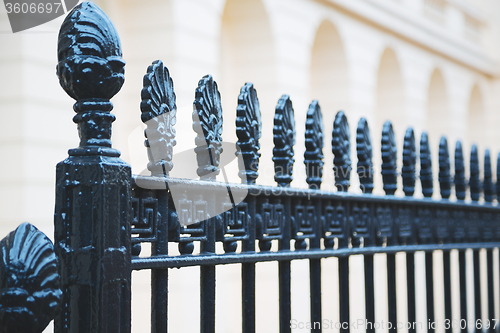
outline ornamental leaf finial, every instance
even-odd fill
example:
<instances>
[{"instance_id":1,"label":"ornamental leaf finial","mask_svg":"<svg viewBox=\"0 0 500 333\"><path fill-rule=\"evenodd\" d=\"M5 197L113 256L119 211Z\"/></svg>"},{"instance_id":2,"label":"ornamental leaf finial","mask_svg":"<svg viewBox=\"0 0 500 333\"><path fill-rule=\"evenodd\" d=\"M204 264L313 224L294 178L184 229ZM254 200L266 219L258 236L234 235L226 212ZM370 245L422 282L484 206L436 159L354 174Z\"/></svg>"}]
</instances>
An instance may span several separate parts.
<instances>
[{"instance_id":1,"label":"ornamental leaf finial","mask_svg":"<svg viewBox=\"0 0 500 333\"><path fill-rule=\"evenodd\" d=\"M0 241L0 332L42 332L49 323L55 316L62 298L62 294L58 269L58 260L55 254L53 245L49 238L30 223L24 223Z\"/></svg>"},{"instance_id":2,"label":"ornamental leaf finial","mask_svg":"<svg viewBox=\"0 0 500 333\"><path fill-rule=\"evenodd\" d=\"M471 148L470 161L470 177L469 184L471 199L473 201L478 201L481 193L481 185L479 177L480 171L478 152L477 146L474 143Z\"/></svg>"},{"instance_id":3,"label":"ornamental leaf finial","mask_svg":"<svg viewBox=\"0 0 500 333\"><path fill-rule=\"evenodd\" d=\"M421 164L420 172L420 179L422 187L422 190L424 197L432 197L433 193L433 180L432 163L432 159L428 137L427 132L423 132L421 136L420 145L420 166Z\"/></svg>"},{"instance_id":4,"label":"ornamental leaf finial","mask_svg":"<svg viewBox=\"0 0 500 333\"><path fill-rule=\"evenodd\" d=\"M484 162L484 185L483 183L484 191L484 198L485 202L492 202L495 195L495 191L492 180L491 158L489 149L485 149Z\"/></svg>"},{"instance_id":5,"label":"ornamental leaf finial","mask_svg":"<svg viewBox=\"0 0 500 333\"><path fill-rule=\"evenodd\" d=\"M200 80L196 89L193 114L193 128L197 135L195 142L197 146L195 149L198 165L197 173L202 179L213 180L219 173L220 155L222 152L222 141L223 119L222 109L220 95L216 84L211 75L206 75Z\"/></svg>"},{"instance_id":6,"label":"ornamental leaf finial","mask_svg":"<svg viewBox=\"0 0 500 333\"><path fill-rule=\"evenodd\" d=\"M465 165L463 155L463 151L461 141L456 142L454 162L455 166L455 174L454 179L456 196L458 200L464 200L466 195L466 190L465 169Z\"/></svg>"},{"instance_id":7,"label":"ornamental leaf finial","mask_svg":"<svg viewBox=\"0 0 500 333\"><path fill-rule=\"evenodd\" d=\"M83 2L72 10L65 19L60 30L58 40L58 63L56 69L61 85L68 95L77 101L73 107L77 114L72 120L78 124L80 140L80 148L70 150L70 155L101 155L118 157L120 153L116 150L111 148L111 123L115 120L115 116L109 113L113 107L109 100L121 89L124 81L124 69L125 63L122 57L120 41L116 30L109 18L98 6L90 2Z\"/></svg>"},{"instance_id":8,"label":"ornamental leaf finial","mask_svg":"<svg viewBox=\"0 0 500 333\"><path fill-rule=\"evenodd\" d=\"M450 167L451 169L450 162L449 153L447 140L445 136L442 136L440 140L439 149L439 171L438 178L440 186L441 197L445 199L449 198L451 194L451 176Z\"/></svg>"},{"instance_id":9,"label":"ornamental leaf finial","mask_svg":"<svg viewBox=\"0 0 500 333\"><path fill-rule=\"evenodd\" d=\"M275 111L273 134L274 143L273 154L273 160L275 167L275 180L279 186L289 186L289 185L293 179L294 150L295 138L295 128L294 111L289 95L282 95L277 104Z\"/></svg>"},{"instance_id":10,"label":"ornamental leaf finial","mask_svg":"<svg viewBox=\"0 0 500 333\"><path fill-rule=\"evenodd\" d=\"M373 184L373 172L372 151L372 147L369 127L366 118L361 118L358 123L356 134L356 147L358 159L357 167L357 171L360 183L360 187L363 193L372 193L374 187Z\"/></svg>"},{"instance_id":11,"label":"ornamental leaf finial","mask_svg":"<svg viewBox=\"0 0 500 333\"><path fill-rule=\"evenodd\" d=\"M417 158L415 138L413 128L409 127L406 131L404 139L403 152L402 157L403 163L402 172L403 190L406 196L413 196L415 191L416 175L416 162Z\"/></svg>"},{"instance_id":12,"label":"ornamental leaf finial","mask_svg":"<svg viewBox=\"0 0 500 333\"><path fill-rule=\"evenodd\" d=\"M335 186L337 187L338 191L347 192L350 185L351 162L350 151L350 134L348 120L343 111L339 111L336 115L332 133L332 151L334 155L334 160Z\"/></svg>"},{"instance_id":13,"label":"ornamental leaf finial","mask_svg":"<svg viewBox=\"0 0 500 333\"><path fill-rule=\"evenodd\" d=\"M246 178L247 184L254 184L258 176L259 161L260 155L260 145L259 140L261 136L261 115L259 102L256 91L252 83L246 83L241 89L238 98L236 125L236 133L238 138L237 145L240 148L237 154L242 154L244 169L240 167L239 176L244 182Z\"/></svg>"},{"instance_id":14,"label":"ornamental leaf finial","mask_svg":"<svg viewBox=\"0 0 500 333\"><path fill-rule=\"evenodd\" d=\"M319 189L322 183L323 167L324 164L323 159L324 133L323 128L323 120L321 110L317 100L314 100L309 106L306 117L305 142L306 150L304 154L304 161L306 169L307 178L306 181L310 188Z\"/></svg>"},{"instance_id":15,"label":"ornamental leaf finial","mask_svg":"<svg viewBox=\"0 0 500 333\"><path fill-rule=\"evenodd\" d=\"M152 174L158 176L168 176L169 171L173 168L172 158L173 154L173 147L176 143L174 126L176 122L176 96L174 91L173 82L168 70L160 60L156 60L148 68L143 80L143 88L141 92L141 119L147 126L145 133L145 145L148 149L148 156L149 160L148 167Z\"/></svg>"},{"instance_id":16,"label":"ornamental leaf finial","mask_svg":"<svg viewBox=\"0 0 500 333\"><path fill-rule=\"evenodd\" d=\"M397 149L395 137L392 124L390 121L386 121L383 126L381 143L382 161L382 168L383 186L385 193L389 195L393 195L397 189Z\"/></svg>"}]
</instances>

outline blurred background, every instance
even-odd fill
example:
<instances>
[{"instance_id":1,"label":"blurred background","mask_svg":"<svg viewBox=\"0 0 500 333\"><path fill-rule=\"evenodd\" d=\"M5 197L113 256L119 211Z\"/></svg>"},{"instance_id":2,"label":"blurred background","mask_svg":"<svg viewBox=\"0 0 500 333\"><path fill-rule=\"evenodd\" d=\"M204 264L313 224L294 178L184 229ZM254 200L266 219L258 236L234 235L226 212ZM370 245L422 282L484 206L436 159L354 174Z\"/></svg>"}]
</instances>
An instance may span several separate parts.
<instances>
[{"instance_id":1,"label":"blurred background","mask_svg":"<svg viewBox=\"0 0 500 333\"><path fill-rule=\"evenodd\" d=\"M381 194L380 159L380 144L382 124L391 119L396 134L400 159L404 134L408 126L414 127L418 141L423 130L428 130L436 173L439 137L446 134L451 150L458 139L462 140L467 162L471 143L478 143L480 155L489 147L495 157L500 147L500 35L500 2L496 0L139 0L94 0L110 17L120 34L126 66L126 80L121 92L113 99L116 121L113 126L113 145L122 152L122 158L132 164L134 174L146 169L147 157L144 147L139 105L142 78L152 60L161 59L170 70L177 96L177 152L193 147L195 135L191 128L192 103L198 80L205 74L212 74L218 83L224 110L224 141L236 142L235 123L238 91L245 82L253 82L258 93L262 113L261 170L257 183L273 185L272 130L275 105L282 93L291 96L295 112L297 138L293 187L306 187L303 163L305 115L310 102L317 98L322 109L326 133L324 189L334 191L330 139L336 112L343 109L349 119L352 143L360 116L369 120L374 151L376 193ZM57 60L57 33L63 17L24 32L12 34L4 5L0 7L0 176L0 232L1 238L25 220L33 223L48 235L53 236L53 215L55 184L55 164L67 157L67 149L78 146L76 126L72 122L72 101L60 87L55 72ZM174 300L170 302L172 332L192 332L198 325L199 306L197 302L198 273L191 268L171 275L170 292ZM218 329L222 332L240 331L239 270L218 268L218 297L226 300L218 308ZM149 321L148 278L146 273L134 273L134 332L147 332L138 325ZM299 261L295 264L294 318L308 318L308 265ZM258 294L262 303L276 304L258 312L259 332L277 332L277 300L272 295ZM258 264L258 271L263 277L277 274L276 264ZM257 288L273 290L277 288L277 279L270 279ZM351 191L359 194L358 183L353 174ZM333 295L330 308L336 312ZM188 297L180 292L187 290L193 294ZM335 289L335 279L331 278L331 286ZM382 309L377 316L384 316Z\"/></svg>"}]
</instances>

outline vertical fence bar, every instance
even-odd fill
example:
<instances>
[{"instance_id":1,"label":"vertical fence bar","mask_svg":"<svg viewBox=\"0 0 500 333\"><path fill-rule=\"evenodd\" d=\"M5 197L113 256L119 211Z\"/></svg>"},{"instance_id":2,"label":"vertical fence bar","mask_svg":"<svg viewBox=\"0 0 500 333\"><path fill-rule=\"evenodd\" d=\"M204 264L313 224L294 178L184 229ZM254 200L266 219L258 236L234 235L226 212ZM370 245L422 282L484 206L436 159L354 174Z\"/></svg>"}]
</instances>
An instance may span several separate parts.
<instances>
[{"instance_id":1,"label":"vertical fence bar","mask_svg":"<svg viewBox=\"0 0 500 333\"><path fill-rule=\"evenodd\" d=\"M322 309L321 286L321 259L310 259L310 296L311 318L311 323L312 327L311 332L321 332L322 318ZM320 239L321 241L320 233L321 227L320 229L319 219L313 220L315 231L315 238L310 240L312 249L320 249ZM317 216L321 216L321 201L318 199L315 207ZM320 323L319 329L315 323Z\"/></svg>"},{"instance_id":2,"label":"vertical fence bar","mask_svg":"<svg viewBox=\"0 0 500 333\"><path fill-rule=\"evenodd\" d=\"M350 156L350 138L349 125L346 117L343 111L339 111L335 116L332 134L332 151L334 154L334 162L335 184L338 191L347 192L350 185L351 159ZM350 311L349 307L350 302L349 295L349 256L343 256L338 258L339 262L339 317L341 325L340 332L350 332ZM349 243L346 236L339 241L338 247L347 247Z\"/></svg>"},{"instance_id":3,"label":"vertical fence bar","mask_svg":"<svg viewBox=\"0 0 500 333\"><path fill-rule=\"evenodd\" d=\"M451 261L450 254L451 254L450 250L444 250L443 253L444 290L444 304L445 308L444 315L445 315L444 319L451 321L448 329L445 331L449 333L452 331L452 327L451 323L453 322L452 314L451 281Z\"/></svg>"},{"instance_id":4,"label":"vertical fence bar","mask_svg":"<svg viewBox=\"0 0 500 333\"><path fill-rule=\"evenodd\" d=\"M242 316L243 314L242 323L242 333L255 333L255 263L242 263ZM248 229L248 239L243 242L243 252L255 252L255 247L256 231L255 227L256 223L256 200L255 196L249 195L247 198L248 207L250 218Z\"/></svg>"},{"instance_id":5,"label":"vertical fence bar","mask_svg":"<svg viewBox=\"0 0 500 333\"><path fill-rule=\"evenodd\" d=\"M428 322L432 324L435 322L434 305L434 297L433 268L433 251L426 251L425 254L425 259L426 281L426 296L427 316ZM432 332L435 330L428 324L428 333Z\"/></svg>"},{"instance_id":6,"label":"vertical fence bar","mask_svg":"<svg viewBox=\"0 0 500 333\"><path fill-rule=\"evenodd\" d=\"M222 129L223 121L220 95L216 83L211 75L205 75L199 82L195 92L195 99L193 105L193 128L197 135L195 142L197 147L195 149L198 166L197 173L201 180L214 181L220 172L220 155L222 151ZM216 282L216 270L215 265L201 265L200 270L200 299L201 313L200 324L202 333L215 333L215 304ZM208 210L203 218L199 218L200 212L193 212L197 220L203 221L206 238L201 244L200 254L211 254L215 253L217 215L215 212L216 206L221 204L220 200L209 190L199 192L200 198L206 202ZM212 217L207 219L208 215Z\"/></svg>"},{"instance_id":7,"label":"vertical fence bar","mask_svg":"<svg viewBox=\"0 0 500 333\"><path fill-rule=\"evenodd\" d=\"M215 293L216 289L215 270L215 265L204 265L200 267L200 291L201 319L200 326L202 333L215 333ZM209 218L211 219L205 220L207 233L206 235L207 239L206 241L202 242L201 250L201 254L206 254L215 253L215 218Z\"/></svg>"},{"instance_id":8,"label":"vertical fence bar","mask_svg":"<svg viewBox=\"0 0 500 333\"><path fill-rule=\"evenodd\" d=\"M495 329L494 328L495 324L493 320L495 317L495 305L494 282L493 258L493 249L487 249L487 254L486 252L487 258L486 257L487 265L487 277L488 289L487 287L488 293L488 319L490 322L489 331L494 333Z\"/></svg>"},{"instance_id":9,"label":"vertical fence bar","mask_svg":"<svg viewBox=\"0 0 500 333\"><path fill-rule=\"evenodd\" d=\"M143 88L141 92L141 119L147 126L145 132L146 139L145 143L149 159L148 168L153 176L162 177L167 177L173 166L172 158L175 141L175 131L172 125L175 121L176 113L176 98L172 80L167 69L160 60L155 60L148 68L143 80ZM152 333L168 332L168 269L153 269L151 273L151 327ZM157 229L157 240L152 245L152 255L168 255L168 243L169 239L168 232L170 222L169 206L170 194L165 186L164 190L156 192L160 219ZM165 103L169 107L163 107ZM137 187L136 191L141 192ZM157 219L153 214L152 218Z\"/></svg>"},{"instance_id":10,"label":"vertical fence bar","mask_svg":"<svg viewBox=\"0 0 500 333\"><path fill-rule=\"evenodd\" d=\"M151 273L151 333L166 333L168 330L168 269L153 269ZM158 224L157 241L153 243L152 250L152 255L168 255L168 228L169 224L168 203L168 193L165 191L157 191L158 207L161 218Z\"/></svg>"},{"instance_id":11,"label":"vertical fence bar","mask_svg":"<svg viewBox=\"0 0 500 333\"><path fill-rule=\"evenodd\" d=\"M468 329L467 330L467 298L466 263L466 250L459 250L459 262L460 296L460 316L461 322L459 323L465 322L466 324L460 326L462 329L462 333L466 333Z\"/></svg>"},{"instance_id":12,"label":"vertical fence bar","mask_svg":"<svg viewBox=\"0 0 500 333\"><path fill-rule=\"evenodd\" d=\"M480 250L473 250L473 261L474 283L474 299L475 319L482 319L481 298L481 289L480 266ZM482 329L475 323L476 331L481 333Z\"/></svg>"},{"instance_id":13,"label":"vertical fence bar","mask_svg":"<svg viewBox=\"0 0 500 333\"><path fill-rule=\"evenodd\" d=\"M258 174L260 152L259 154L260 147L259 140L261 136L261 115L259 102L256 91L252 83L246 83L239 91L236 122L236 133L238 137L237 145L240 149L237 153L244 163L239 163L239 176L244 184L255 184ZM255 263L243 263L241 272L242 276L242 333L255 333L255 275L256 267ZM256 229L257 219L256 196L249 193L246 199L248 206L248 238L243 241L243 252L255 252L256 241Z\"/></svg>"},{"instance_id":14,"label":"vertical fence bar","mask_svg":"<svg viewBox=\"0 0 500 333\"><path fill-rule=\"evenodd\" d=\"M293 179L292 175L294 159L295 129L294 111L289 95L283 95L279 100L276 106L273 131L273 137L275 146L273 150L273 159L275 167L275 181L282 187L288 187ZM279 261L279 295L280 333L291 332L290 322L291 318L291 291L290 270L291 262L288 260ZM279 243L279 251L285 251L290 250L291 230L291 198L285 198L283 202L285 214L282 237Z\"/></svg>"},{"instance_id":15,"label":"vertical fence bar","mask_svg":"<svg viewBox=\"0 0 500 333\"><path fill-rule=\"evenodd\" d=\"M367 323L371 323L372 324L366 327L366 333L374 333L376 329L372 326L375 322L375 308L374 285L374 255L364 255L364 269L365 291L365 311Z\"/></svg>"},{"instance_id":16,"label":"vertical fence bar","mask_svg":"<svg viewBox=\"0 0 500 333\"><path fill-rule=\"evenodd\" d=\"M304 161L307 175L306 182L308 183L309 189L316 190L320 188L322 182L323 166L324 127L321 109L316 100L311 103L307 112L306 120L305 139L306 150L304 154ZM309 259L310 279L310 308L311 314L312 332L321 332L322 319L321 280L321 259ZM315 216L314 221L311 221L315 238L310 239L310 249L320 249L321 245L322 229L320 219L322 208L322 203L318 198L315 203ZM319 327L315 324L319 322Z\"/></svg>"},{"instance_id":17,"label":"vertical fence bar","mask_svg":"<svg viewBox=\"0 0 500 333\"><path fill-rule=\"evenodd\" d=\"M411 324L409 330L408 328L408 333L415 333L416 331L415 327L416 319L416 310L415 287L415 252L406 252L406 264L407 286L407 292L408 322Z\"/></svg>"},{"instance_id":18,"label":"vertical fence bar","mask_svg":"<svg viewBox=\"0 0 500 333\"><path fill-rule=\"evenodd\" d=\"M280 333L291 332L290 322L291 320L291 263L289 260L279 261L279 302L280 324ZM290 238L291 232L290 227L291 221L290 217L291 207L291 198L284 199L285 221L283 231L283 237L279 242L279 251L285 251L290 250Z\"/></svg>"},{"instance_id":19,"label":"vertical fence bar","mask_svg":"<svg viewBox=\"0 0 500 333\"><path fill-rule=\"evenodd\" d=\"M389 332L397 332L397 310L396 287L396 253L388 253L387 256L387 272L388 294L388 319L391 324Z\"/></svg>"},{"instance_id":20,"label":"vertical fence bar","mask_svg":"<svg viewBox=\"0 0 500 333\"><path fill-rule=\"evenodd\" d=\"M342 325L340 329L340 333L345 333L349 332L349 320L350 316L349 301L349 256L343 256L339 258L339 263L338 267L339 271L339 320Z\"/></svg>"}]
</instances>

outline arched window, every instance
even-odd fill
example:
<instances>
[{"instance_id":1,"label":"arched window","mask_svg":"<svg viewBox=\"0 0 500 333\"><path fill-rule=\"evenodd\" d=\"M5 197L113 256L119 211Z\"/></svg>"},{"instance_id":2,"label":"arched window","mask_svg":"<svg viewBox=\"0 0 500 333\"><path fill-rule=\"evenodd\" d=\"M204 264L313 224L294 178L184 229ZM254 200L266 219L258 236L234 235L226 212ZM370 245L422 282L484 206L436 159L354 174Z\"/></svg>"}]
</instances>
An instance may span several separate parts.
<instances>
[{"instance_id":1,"label":"arched window","mask_svg":"<svg viewBox=\"0 0 500 333\"><path fill-rule=\"evenodd\" d=\"M405 95L400 65L395 53L392 49L386 48L381 57L378 71L378 75L376 91L376 124L372 131L377 139L378 145L380 144L379 140L381 136L382 127L386 120L390 120L398 137L404 134L406 124L405 121Z\"/></svg>"},{"instance_id":2,"label":"arched window","mask_svg":"<svg viewBox=\"0 0 500 333\"><path fill-rule=\"evenodd\" d=\"M273 37L266 9L260 0L227 0L222 17L220 58L221 76L218 80L224 111L224 130L223 137L225 141L236 142L235 124L237 101L240 88L247 82L253 83L258 95L262 117L262 142L273 143L272 131L275 106L280 96L275 87L275 57ZM272 166L271 149L262 149L261 168L268 168ZM272 172L262 172L257 181L270 184L274 184Z\"/></svg>"},{"instance_id":3,"label":"arched window","mask_svg":"<svg viewBox=\"0 0 500 333\"><path fill-rule=\"evenodd\" d=\"M439 141L441 136L446 135L449 140L450 138L450 129L451 115L449 111L449 103L445 84L442 73L439 69L435 69L432 74L430 79L428 91L427 112L426 125L424 129L428 132L431 145L431 151L433 156L437 156L437 152Z\"/></svg>"},{"instance_id":4,"label":"arched window","mask_svg":"<svg viewBox=\"0 0 500 333\"><path fill-rule=\"evenodd\" d=\"M334 176L332 171L333 165L333 156L329 142L331 135L335 115L339 110L343 110L349 114L349 86L348 69L342 41L340 36L334 25L325 19L319 26L316 33L312 49L310 73L310 100L318 100L322 111L324 124L325 136L324 161L325 159L323 186L326 190L333 190ZM352 122L351 127L351 132L356 124Z\"/></svg>"}]
</instances>

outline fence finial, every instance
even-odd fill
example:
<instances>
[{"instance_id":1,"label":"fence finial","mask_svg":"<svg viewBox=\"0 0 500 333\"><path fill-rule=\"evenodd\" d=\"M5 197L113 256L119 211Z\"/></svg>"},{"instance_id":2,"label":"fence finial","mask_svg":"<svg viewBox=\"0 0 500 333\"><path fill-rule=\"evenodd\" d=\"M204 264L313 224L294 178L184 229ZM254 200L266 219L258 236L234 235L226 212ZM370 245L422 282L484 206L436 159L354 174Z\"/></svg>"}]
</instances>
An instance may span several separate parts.
<instances>
[{"instance_id":1,"label":"fence finial","mask_svg":"<svg viewBox=\"0 0 500 333\"><path fill-rule=\"evenodd\" d=\"M279 186L289 186L293 178L294 151L295 137L295 128L294 111L289 95L282 95L277 104L275 111L273 134L274 143L273 154L273 160L275 167L275 180Z\"/></svg>"},{"instance_id":2,"label":"fence finial","mask_svg":"<svg viewBox=\"0 0 500 333\"><path fill-rule=\"evenodd\" d=\"M306 150L304 154L304 162L306 169L306 174L307 176L306 181L311 189L319 189L322 182L323 169L324 161L323 163L324 132L323 120L321 110L317 100L314 100L309 106L306 117L305 142Z\"/></svg>"},{"instance_id":3,"label":"fence finial","mask_svg":"<svg viewBox=\"0 0 500 333\"><path fill-rule=\"evenodd\" d=\"M432 163L432 159L428 137L427 132L423 132L421 136L420 145L420 162L421 166L420 173L420 179L423 193L424 197L432 197L433 193L433 180Z\"/></svg>"},{"instance_id":4,"label":"fence finial","mask_svg":"<svg viewBox=\"0 0 500 333\"><path fill-rule=\"evenodd\" d=\"M1 312L0 319L0 332L42 332L49 323L55 316L62 298L62 294L58 269L58 260L52 243L48 237L31 224L25 222L0 241L0 308Z\"/></svg>"},{"instance_id":5,"label":"fence finial","mask_svg":"<svg viewBox=\"0 0 500 333\"><path fill-rule=\"evenodd\" d=\"M454 162L455 166L455 174L454 179L456 196L458 200L464 200L466 195L466 189L465 170L465 166L464 162L462 145L460 141L456 141L455 156Z\"/></svg>"},{"instance_id":6,"label":"fence finial","mask_svg":"<svg viewBox=\"0 0 500 333\"><path fill-rule=\"evenodd\" d=\"M471 148L470 161L470 175L469 186L470 190L471 200L478 201L481 193L481 185L479 177L480 170L478 152L477 146L474 143Z\"/></svg>"},{"instance_id":7,"label":"fence finial","mask_svg":"<svg viewBox=\"0 0 500 333\"><path fill-rule=\"evenodd\" d=\"M416 161L417 157L415 139L413 128L409 127L406 131L404 139L403 152L402 156L403 161L402 174L403 190L406 196L412 196L414 195L416 179Z\"/></svg>"},{"instance_id":8,"label":"fence finial","mask_svg":"<svg viewBox=\"0 0 500 333\"><path fill-rule=\"evenodd\" d=\"M386 121L383 126L381 144L382 162L382 166L383 188L386 194L393 195L397 189L397 149L394 131L393 132L393 127L390 121Z\"/></svg>"},{"instance_id":9,"label":"fence finial","mask_svg":"<svg viewBox=\"0 0 500 333\"><path fill-rule=\"evenodd\" d=\"M491 159L490 154L490 150L486 148L484 158L484 185L483 183L484 190L484 200L487 202L492 202L495 195L495 191L493 185L492 178Z\"/></svg>"},{"instance_id":10,"label":"fence finial","mask_svg":"<svg viewBox=\"0 0 500 333\"><path fill-rule=\"evenodd\" d=\"M176 96L174 91L173 82L168 70L160 60L156 60L148 68L143 80L143 88L141 92L141 96L142 100L140 106L142 112L141 119L147 126L144 133L146 138L145 145L148 149L148 159L149 157L148 169L156 176L168 176L169 171L173 168L172 158L173 154L173 147L176 143L175 137L176 133L174 126L176 122Z\"/></svg>"},{"instance_id":11,"label":"fence finial","mask_svg":"<svg viewBox=\"0 0 500 333\"><path fill-rule=\"evenodd\" d=\"M334 122L334 127L332 133L332 151L334 155L334 160L335 186L337 187L338 191L347 192L350 185L351 162L350 151L350 134L348 120L343 111L339 111L336 115Z\"/></svg>"},{"instance_id":12,"label":"fence finial","mask_svg":"<svg viewBox=\"0 0 500 333\"><path fill-rule=\"evenodd\" d=\"M372 151L372 147L369 127L366 118L361 118L358 123L356 135L356 145L358 160L357 167L357 171L360 183L360 187L363 193L372 193L373 189L373 172Z\"/></svg>"},{"instance_id":13,"label":"fence finial","mask_svg":"<svg viewBox=\"0 0 500 333\"><path fill-rule=\"evenodd\" d=\"M194 110L192 115L193 119L193 128L197 135L195 142L197 146L195 149L198 165L197 174L203 179L214 180L219 173L220 155L222 152L222 142L223 116L220 95L216 84L211 75L205 75L199 82L195 92Z\"/></svg>"},{"instance_id":14,"label":"fence finial","mask_svg":"<svg viewBox=\"0 0 500 333\"><path fill-rule=\"evenodd\" d=\"M241 89L238 98L236 125L236 132L238 139L237 144L240 150L237 153L242 155L244 165L240 167L239 176L244 182L245 178L248 184L254 184L258 177L259 159L261 155L259 151L260 147L259 140L261 136L261 114L259 102L256 91L252 83L246 83Z\"/></svg>"},{"instance_id":15,"label":"fence finial","mask_svg":"<svg viewBox=\"0 0 500 333\"><path fill-rule=\"evenodd\" d=\"M449 198L451 194L451 185L452 179L451 181L450 162L449 153L447 140L445 136L442 136L440 140L439 149L439 171L438 178L440 186L441 197L445 199Z\"/></svg>"},{"instance_id":16,"label":"fence finial","mask_svg":"<svg viewBox=\"0 0 500 333\"><path fill-rule=\"evenodd\" d=\"M124 69L125 63L122 57L121 44L115 28L110 20L102 10L91 2L83 2L72 10L67 16L63 23L59 33L58 46L58 63L56 68L60 83L64 90L75 100L74 109L78 114L72 120L79 125L80 147L69 151L70 155L93 155L118 156L121 154L116 150L111 148L111 123L115 120L115 116L109 113L114 108L110 100L122 87L124 80Z\"/></svg>"}]
</instances>

